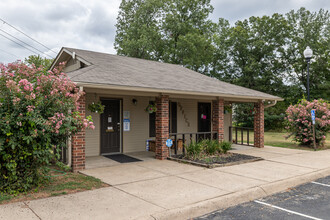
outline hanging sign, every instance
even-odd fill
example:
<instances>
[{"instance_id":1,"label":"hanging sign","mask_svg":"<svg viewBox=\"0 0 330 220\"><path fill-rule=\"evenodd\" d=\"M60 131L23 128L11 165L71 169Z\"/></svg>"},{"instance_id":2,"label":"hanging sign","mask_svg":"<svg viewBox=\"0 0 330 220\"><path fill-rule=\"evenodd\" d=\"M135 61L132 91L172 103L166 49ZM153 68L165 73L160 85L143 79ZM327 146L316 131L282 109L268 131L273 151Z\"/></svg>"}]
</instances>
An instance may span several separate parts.
<instances>
[{"instance_id":1,"label":"hanging sign","mask_svg":"<svg viewBox=\"0 0 330 220\"><path fill-rule=\"evenodd\" d=\"M314 150L316 150L316 144L315 135L316 137L315 132L315 109L312 109L311 112L312 121L313 127L313 138Z\"/></svg>"},{"instance_id":2,"label":"hanging sign","mask_svg":"<svg viewBox=\"0 0 330 220\"><path fill-rule=\"evenodd\" d=\"M123 122L123 130L126 131L130 131L130 119L124 119Z\"/></svg>"},{"instance_id":3,"label":"hanging sign","mask_svg":"<svg viewBox=\"0 0 330 220\"><path fill-rule=\"evenodd\" d=\"M314 126L315 122L315 110L314 109L312 110L311 111L312 123Z\"/></svg>"},{"instance_id":4,"label":"hanging sign","mask_svg":"<svg viewBox=\"0 0 330 220\"><path fill-rule=\"evenodd\" d=\"M130 119L130 111L124 111L123 114L123 118L126 119Z\"/></svg>"},{"instance_id":5,"label":"hanging sign","mask_svg":"<svg viewBox=\"0 0 330 220\"><path fill-rule=\"evenodd\" d=\"M167 147L171 147L173 144L173 143L172 139L167 139L166 144Z\"/></svg>"}]
</instances>

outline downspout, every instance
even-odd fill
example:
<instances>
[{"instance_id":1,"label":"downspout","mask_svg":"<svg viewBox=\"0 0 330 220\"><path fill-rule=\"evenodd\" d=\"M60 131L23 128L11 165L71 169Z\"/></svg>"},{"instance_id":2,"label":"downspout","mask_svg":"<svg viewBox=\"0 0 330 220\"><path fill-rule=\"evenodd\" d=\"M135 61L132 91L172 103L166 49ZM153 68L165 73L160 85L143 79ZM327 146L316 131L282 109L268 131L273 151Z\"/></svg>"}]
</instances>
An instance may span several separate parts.
<instances>
[{"instance_id":1,"label":"downspout","mask_svg":"<svg viewBox=\"0 0 330 220\"><path fill-rule=\"evenodd\" d=\"M68 167L71 167L72 163L72 140L71 133L67 140L67 152L68 164L67 162ZM69 115L71 112L71 108L69 111Z\"/></svg>"},{"instance_id":2,"label":"downspout","mask_svg":"<svg viewBox=\"0 0 330 220\"><path fill-rule=\"evenodd\" d=\"M278 100L274 100L274 102L270 104L264 106L265 109L273 106L276 105L277 101Z\"/></svg>"},{"instance_id":3,"label":"downspout","mask_svg":"<svg viewBox=\"0 0 330 220\"><path fill-rule=\"evenodd\" d=\"M72 142L71 135L68 139L68 148L67 150L68 154L68 158L67 156L68 160L68 167L71 167L72 163Z\"/></svg>"}]
</instances>

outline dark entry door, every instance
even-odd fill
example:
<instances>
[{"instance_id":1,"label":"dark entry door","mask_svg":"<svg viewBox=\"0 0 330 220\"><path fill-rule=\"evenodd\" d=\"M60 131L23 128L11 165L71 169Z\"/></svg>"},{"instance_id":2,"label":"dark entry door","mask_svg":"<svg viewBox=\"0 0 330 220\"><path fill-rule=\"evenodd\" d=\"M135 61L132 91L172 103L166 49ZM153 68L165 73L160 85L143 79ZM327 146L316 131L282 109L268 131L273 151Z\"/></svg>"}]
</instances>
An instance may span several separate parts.
<instances>
[{"instance_id":1,"label":"dark entry door","mask_svg":"<svg viewBox=\"0 0 330 220\"><path fill-rule=\"evenodd\" d=\"M211 103L198 103L198 132L210 132L211 130Z\"/></svg>"},{"instance_id":2,"label":"dark entry door","mask_svg":"<svg viewBox=\"0 0 330 220\"><path fill-rule=\"evenodd\" d=\"M120 100L102 100L102 104L105 105L104 113L101 116L101 154L114 153L120 153L121 151L121 125L120 104Z\"/></svg>"}]
</instances>

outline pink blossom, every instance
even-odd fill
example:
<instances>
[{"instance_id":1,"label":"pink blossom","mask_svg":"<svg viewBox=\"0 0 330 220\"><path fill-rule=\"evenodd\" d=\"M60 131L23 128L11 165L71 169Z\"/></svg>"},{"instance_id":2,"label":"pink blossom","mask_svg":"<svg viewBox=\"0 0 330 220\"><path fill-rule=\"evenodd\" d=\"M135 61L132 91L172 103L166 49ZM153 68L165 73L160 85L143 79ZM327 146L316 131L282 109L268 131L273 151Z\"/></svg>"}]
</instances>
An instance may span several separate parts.
<instances>
[{"instance_id":1,"label":"pink blossom","mask_svg":"<svg viewBox=\"0 0 330 220\"><path fill-rule=\"evenodd\" d=\"M28 107L27 105L27 110L28 112L32 112L35 108L35 106L33 106L29 105Z\"/></svg>"}]
</instances>

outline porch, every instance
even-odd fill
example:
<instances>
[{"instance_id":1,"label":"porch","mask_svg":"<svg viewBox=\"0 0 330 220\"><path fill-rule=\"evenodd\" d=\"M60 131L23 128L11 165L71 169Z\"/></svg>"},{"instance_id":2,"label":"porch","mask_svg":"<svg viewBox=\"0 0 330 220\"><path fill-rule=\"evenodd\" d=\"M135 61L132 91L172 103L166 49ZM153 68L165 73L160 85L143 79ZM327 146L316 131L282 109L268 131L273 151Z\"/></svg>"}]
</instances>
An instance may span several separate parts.
<instances>
[{"instance_id":1,"label":"porch","mask_svg":"<svg viewBox=\"0 0 330 220\"><path fill-rule=\"evenodd\" d=\"M67 62L63 71L87 94L78 99L81 116L92 115L96 128L95 130L84 130L74 135L69 145L68 156L74 171L85 169L86 157L110 154L118 154L145 151L147 139L155 141L155 157L162 160L167 158L170 150L166 146L166 141L171 135L176 134L177 141L180 134L203 132L213 132L217 140L229 140L229 128L231 124L231 114L224 114L225 107L237 102L254 103L255 107L254 140L254 147L263 147L263 126L264 103L271 103L275 105L277 101L282 101L282 98L254 90L227 83L191 70L182 66L141 59L63 47L52 64L50 70L62 63ZM105 111L102 115L90 112L88 107L91 103L100 101L106 106ZM144 111L150 102L155 103L158 110L152 115ZM181 138L184 143L186 138Z\"/></svg>"},{"instance_id":2,"label":"porch","mask_svg":"<svg viewBox=\"0 0 330 220\"><path fill-rule=\"evenodd\" d=\"M256 110L255 119L257 123L254 129L256 134L254 142L256 147L263 147L263 123L263 102L254 100L238 100L213 96L197 96L177 94L162 95L158 93L134 92L134 97L131 92L107 89L88 88L84 88L85 95L79 100L80 104L80 112L83 117L91 115L94 121L95 126L95 130L85 130L76 135L72 139L72 157L72 167L76 171L88 168L117 165L118 163L108 159L102 156L117 154L133 155L133 157L141 157L145 160L156 158L162 160L167 158L170 153L169 149L166 145L166 140L170 138L174 141L174 146L170 149L172 155L184 151L184 146L192 141L196 141L207 138L212 139L231 141L230 130L232 123L232 113L228 110L234 102L254 102ZM91 111L89 107L92 103L98 103L99 101L105 106L104 113L100 114ZM146 107L153 102L158 110L154 113L149 113L145 111ZM155 144L153 149L147 144Z\"/></svg>"}]
</instances>

